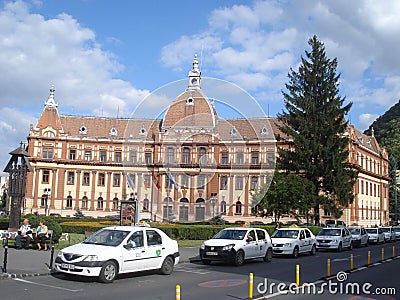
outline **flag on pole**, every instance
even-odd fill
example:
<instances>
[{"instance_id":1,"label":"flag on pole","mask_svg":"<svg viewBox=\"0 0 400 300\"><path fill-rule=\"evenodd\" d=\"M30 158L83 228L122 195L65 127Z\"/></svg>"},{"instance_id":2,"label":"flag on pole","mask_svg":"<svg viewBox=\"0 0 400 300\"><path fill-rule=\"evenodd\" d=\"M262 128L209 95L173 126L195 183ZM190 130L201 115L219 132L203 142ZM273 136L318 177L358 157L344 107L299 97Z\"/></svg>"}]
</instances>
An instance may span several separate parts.
<instances>
[{"instance_id":1,"label":"flag on pole","mask_svg":"<svg viewBox=\"0 0 400 300\"><path fill-rule=\"evenodd\" d=\"M144 176L142 176L140 177L141 181L141 186L142 188L147 189L146 186L146 184Z\"/></svg>"},{"instance_id":2,"label":"flag on pole","mask_svg":"<svg viewBox=\"0 0 400 300\"><path fill-rule=\"evenodd\" d=\"M157 189L160 190L161 188L161 186L156 175L154 173L153 175L153 182Z\"/></svg>"},{"instance_id":3,"label":"flag on pole","mask_svg":"<svg viewBox=\"0 0 400 300\"><path fill-rule=\"evenodd\" d=\"M135 185L132 179L129 174L126 174L126 180L129 187L132 191L135 189Z\"/></svg>"},{"instance_id":4,"label":"flag on pole","mask_svg":"<svg viewBox=\"0 0 400 300\"><path fill-rule=\"evenodd\" d=\"M177 190L178 190L179 186L178 188L178 185L174 179L171 173L169 172L168 171L167 175L170 183L174 185L174 189Z\"/></svg>"}]
</instances>

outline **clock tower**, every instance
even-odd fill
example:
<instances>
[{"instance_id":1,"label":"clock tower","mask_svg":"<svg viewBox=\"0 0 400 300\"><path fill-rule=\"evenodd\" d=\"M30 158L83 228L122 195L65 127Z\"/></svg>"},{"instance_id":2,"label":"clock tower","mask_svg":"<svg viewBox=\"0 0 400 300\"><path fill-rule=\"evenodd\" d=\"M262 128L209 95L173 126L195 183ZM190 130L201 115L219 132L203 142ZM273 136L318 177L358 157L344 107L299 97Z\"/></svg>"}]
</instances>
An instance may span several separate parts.
<instances>
[{"instance_id":1,"label":"clock tower","mask_svg":"<svg viewBox=\"0 0 400 300\"><path fill-rule=\"evenodd\" d=\"M188 77L189 75L189 80L188 89L191 90L196 90L200 89L201 73L198 66L199 62L198 64L197 54L195 54L193 61L193 67L191 71L189 72Z\"/></svg>"}]
</instances>

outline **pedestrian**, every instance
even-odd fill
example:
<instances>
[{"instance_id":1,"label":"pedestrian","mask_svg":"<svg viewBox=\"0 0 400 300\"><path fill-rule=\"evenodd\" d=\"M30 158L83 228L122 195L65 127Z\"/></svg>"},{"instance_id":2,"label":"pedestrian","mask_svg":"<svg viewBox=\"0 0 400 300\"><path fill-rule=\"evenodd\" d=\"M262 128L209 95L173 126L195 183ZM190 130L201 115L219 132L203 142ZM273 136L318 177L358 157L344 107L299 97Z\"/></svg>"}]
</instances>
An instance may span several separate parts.
<instances>
[{"instance_id":1,"label":"pedestrian","mask_svg":"<svg viewBox=\"0 0 400 300\"><path fill-rule=\"evenodd\" d=\"M46 241L48 237L48 228L45 224L45 222L44 220L40 220L39 225L37 228L37 230L35 240L36 245L37 243L38 251L41 251L41 244L45 245L44 246L44 251L47 251L47 245Z\"/></svg>"},{"instance_id":2,"label":"pedestrian","mask_svg":"<svg viewBox=\"0 0 400 300\"><path fill-rule=\"evenodd\" d=\"M18 235L16 237L16 249L22 249L21 240L21 239L25 239L25 249L29 250L29 247L30 243L33 239L32 233L32 229L28 219L24 219L23 223L21 226L18 231Z\"/></svg>"}]
</instances>

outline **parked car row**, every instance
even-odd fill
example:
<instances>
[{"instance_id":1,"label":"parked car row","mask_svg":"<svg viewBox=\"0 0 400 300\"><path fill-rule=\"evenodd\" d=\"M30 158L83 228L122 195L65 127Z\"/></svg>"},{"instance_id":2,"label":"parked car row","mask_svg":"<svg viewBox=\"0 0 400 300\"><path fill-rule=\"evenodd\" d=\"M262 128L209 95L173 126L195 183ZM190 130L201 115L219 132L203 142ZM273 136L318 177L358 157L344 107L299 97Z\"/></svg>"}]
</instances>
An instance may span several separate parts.
<instances>
[{"instance_id":1,"label":"parked car row","mask_svg":"<svg viewBox=\"0 0 400 300\"><path fill-rule=\"evenodd\" d=\"M61 249L55 261L55 267L57 271L68 274L84 276L95 276L105 283L111 283L119 274L149 270L157 270L162 274L171 274L180 257L177 241L171 239L161 230L156 228L135 226L115 226L101 229L81 243ZM389 227L369 228L365 229L361 227L325 227L316 236L307 228L279 228L270 236L265 229L257 228L233 227L223 229L212 238L202 243L199 250L199 254L202 262L207 265L214 261L228 261L237 266L244 264L246 260L262 259L266 262L270 262L274 256L287 255L295 258L304 253L314 256L317 250L334 250L341 251L345 248L350 249L354 246L368 246L369 242L380 243L387 241L395 241L399 236L400 227L393 228Z\"/></svg>"}]
</instances>

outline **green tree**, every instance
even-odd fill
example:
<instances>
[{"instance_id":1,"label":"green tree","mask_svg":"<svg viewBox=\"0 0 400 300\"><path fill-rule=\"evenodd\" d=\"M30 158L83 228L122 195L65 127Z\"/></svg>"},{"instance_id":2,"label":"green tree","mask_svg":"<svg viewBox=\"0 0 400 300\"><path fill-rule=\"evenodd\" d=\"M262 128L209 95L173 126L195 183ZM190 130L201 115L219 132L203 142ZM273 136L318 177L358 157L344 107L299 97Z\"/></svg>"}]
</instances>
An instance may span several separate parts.
<instances>
[{"instance_id":1,"label":"green tree","mask_svg":"<svg viewBox=\"0 0 400 300\"><path fill-rule=\"evenodd\" d=\"M348 154L347 150L349 139L346 135L348 124L345 118L351 107L351 103L344 105L345 99L339 95L339 82L340 74L336 74L337 59L327 59L324 44L314 35L308 42L311 48L311 52L305 51L306 57L301 57L301 63L297 71L291 69L288 75L289 80L283 93L285 109L278 117L280 121L279 127L284 137L279 137L289 144L289 148L280 150L279 160L280 168L303 176L311 182L315 188L312 200L315 222L320 223L319 210L321 206L337 215L340 214L341 208L346 206L353 201L353 188L357 174L347 162Z\"/></svg>"},{"instance_id":2,"label":"green tree","mask_svg":"<svg viewBox=\"0 0 400 300\"><path fill-rule=\"evenodd\" d=\"M265 217L270 216L273 214L275 223L276 221L277 223L283 214L292 214L297 218L301 216L307 218L308 212L312 207L306 204L311 202L309 198L312 197L313 191L312 183L306 179L298 175L278 172L275 172L273 179L269 187L265 186L263 187L252 196L254 202L258 202L257 209L260 214Z\"/></svg>"}]
</instances>

